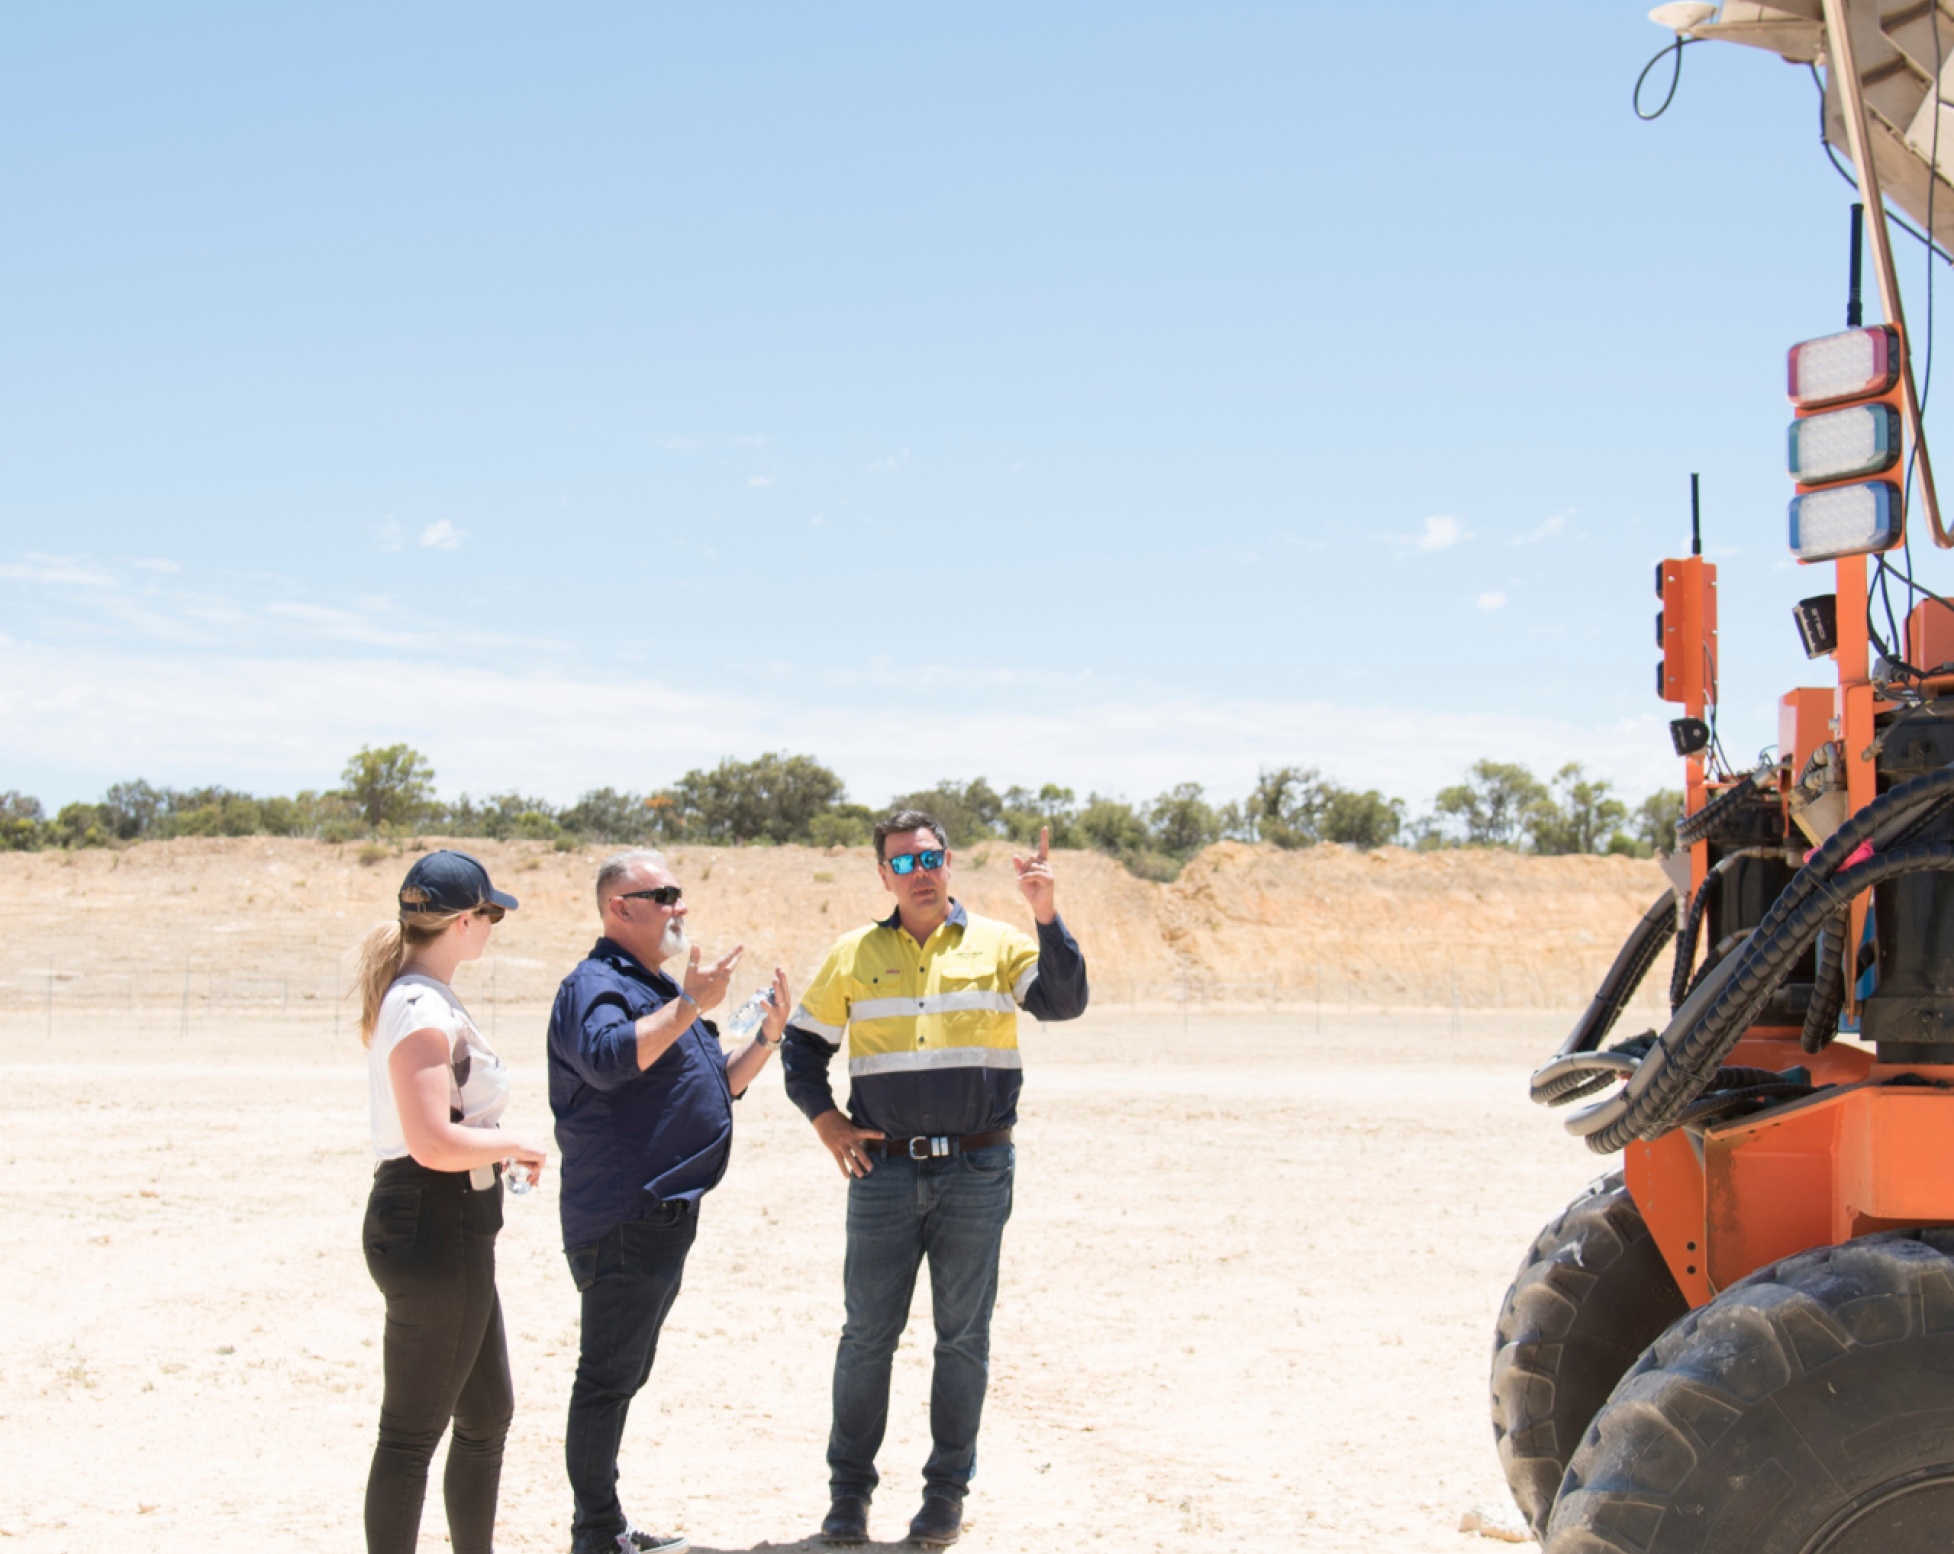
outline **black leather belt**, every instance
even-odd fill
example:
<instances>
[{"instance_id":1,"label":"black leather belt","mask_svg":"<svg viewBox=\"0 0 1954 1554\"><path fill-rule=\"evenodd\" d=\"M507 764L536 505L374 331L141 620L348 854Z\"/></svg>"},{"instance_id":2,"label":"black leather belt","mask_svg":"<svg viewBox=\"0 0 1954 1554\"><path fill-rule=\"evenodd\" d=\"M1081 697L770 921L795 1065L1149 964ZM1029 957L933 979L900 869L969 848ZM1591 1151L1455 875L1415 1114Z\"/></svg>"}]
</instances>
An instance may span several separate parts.
<instances>
[{"instance_id":1,"label":"black leather belt","mask_svg":"<svg viewBox=\"0 0 1954 1554\"><path fill-rule=\"evenodd\" d=\"M916 1160L951 1157L968 1151L1010 1143L1013 1129L1004 1128L966 1135L920 1136L906 1139L890 1138L862 1140L861 1147L867 1152Z\"/></svg>"}]
</instances>

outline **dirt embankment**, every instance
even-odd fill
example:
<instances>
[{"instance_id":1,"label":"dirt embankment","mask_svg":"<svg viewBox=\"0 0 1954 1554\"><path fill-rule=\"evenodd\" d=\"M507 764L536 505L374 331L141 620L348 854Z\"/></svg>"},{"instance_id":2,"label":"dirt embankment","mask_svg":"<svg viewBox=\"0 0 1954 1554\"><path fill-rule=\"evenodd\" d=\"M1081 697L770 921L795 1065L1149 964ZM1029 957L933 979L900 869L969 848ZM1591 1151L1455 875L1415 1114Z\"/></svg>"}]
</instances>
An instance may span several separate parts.
<instances>
[{"instance_id":1,"label":"dirt embankment","mask_svg":"<svg viewBox=\"0 0 1954 1554\"><path fill-rule=\"evenodd\" d=\"M1057 854L1061 910L1087 950L1096 1004L1137 1007L1580 1007L1633 923L1663 886L1655 864L1615 858L1531 858L1493 851L1359 853L1331 845L1293 852L1226 842L1206 850L1169 886L1138 879L1095 853ZM247 837L181 840L110 851L0 855L0 1012L125 1007L133 1014L236 1006L322 1016L342 989L360 933L386 916L410 855L404 848L364 863L360 846ZM754 976L778 959L799 985L838 932L889 910L866 849L678 847L669 856L693 906L694 938L711 948L743 941ZM596 937L590 884L604 848L561 853L541 844L468 842L498 882L525 903L497 932L492 958L467 973L470 996L530 1007L547 1001L560 977ZM973 911L1029 923L1004 844L988 844L958 855L954 890Z\"/></svg>"}]
</instances>

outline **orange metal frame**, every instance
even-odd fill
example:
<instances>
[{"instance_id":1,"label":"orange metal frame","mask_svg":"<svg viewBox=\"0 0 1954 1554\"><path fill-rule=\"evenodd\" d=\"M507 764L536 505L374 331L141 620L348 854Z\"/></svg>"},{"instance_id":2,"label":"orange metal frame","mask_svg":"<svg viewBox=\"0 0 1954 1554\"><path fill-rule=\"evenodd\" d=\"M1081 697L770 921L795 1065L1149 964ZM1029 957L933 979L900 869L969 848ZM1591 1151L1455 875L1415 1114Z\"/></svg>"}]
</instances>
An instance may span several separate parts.
<instances>
[{"instance_id":1,"label":"orange metal frame","mask_svg":"<svg viewBox=\"0 0 1954 1554\"><path fill-rule=\"evenodd\" d=\"M1801 1251L1845 1241L1880 1229L1954 1224L1954 1066L1882 1066L1862 1047L1836 1042L1817 1054L1803 1053L1797 1030L1757 1027L1746 1034L1726 1062L1778 1071L1803 1066L1822 1089L1808 1098L1693 1132L1680 1129L1625 1149L1626 1184L1686 1299L1696 1307L1761 1267ZM1780 698L1780 772L1793 782L1819 745L1836 739L1842 752L1850 811L1862 810L1877 794L1876 714L1885 707L1871 681L1867 557L1857 554L1834 561L1837 630L1836 689L1800 688ZM1716 568L1696 556L1663 562L1663 696L1698 717L1717 700ZM1904 652L1922 670L1954 662L1954 613L1929 601L1909 614ZM1902 375L1891 391L1858 403L1887 402L1899 409L1925 466L1910 398L1911 368L1896 304L1889 301L1887 316L1901 331ZM1692 813L1705 802L1704 760L1689 759L1687 807ZM1863 894L1851 904L1847 944L1861 943L1869 896ZM1707 840L1692 848L1692 885L1699 888L1710 866ZM1954 693L1954 674L1928 680L1927 690ZM1855 978L1848 977L1844 1016L1856 1016ZM1939 542L1943 542L1931 496L1926 503Z\"/></svg>"},{"instance_id":2,"label":"orange metal frame","mask_svg":"<svg viewBox=\"0 0 1954 1554\"><path fill-rule=\"evenodd\" d=\"M1834 1046L1815 1056L1801 1053L1794 1034L1746 1038L1729 1061L1779 1069L1801 1062L1812 1069L1815 1081L1837 1087L1763 1114L1704 1129L1700 1142L1678 1129L1651 1143L1631 1143L1625 1154L1627 1186L1679 1286L1692 1306L1701 1305L1749 1273L1792 1254L1883 1229L1954 1224L1954 1066L1899 1068L1877 1065L1863 1049ZM1918 1076L1923 1084L1896 1086L1879 1083L1902 1073Z\"/></svg>"},{"instance_id":3,"label":"orange metal frame","mask_svg":"<svg viewBox=\"0 0 1954 1554\"><path fill-rule=\"evenodd\" d=\"M1663 560L1661 564L1662 634L1662 699L1682 704L1689 716L1701 719L1717 698L1718 664L1716 566L1699 556ZM1686 810L1694 813L1706 800L1704 755L1700 753L1686 759ZM1700 886L1707 873L1707 843L1692 848L1692 890Z\"/></svg>"},{"instance_id":4,"label":"orange metal frame","mask_svg":"<svg viewBox=\"0 0 1954 1554\"><path fill-rule=\"evenodd\" d=\"M1796 1030L1754 1028L1726 1061L1774 1070L1804 1065L1825 1091L1760 1115L1706 1128L1697 1139L1681 1129L1625 1150L1626 1184L1680 1288L1694 1307L1755 1270L1788 1255L1885 1228L1954 1223L1954 1066L1898 1068L1877 1065L1863 1048L1835 1043L1816 1055L1802 1052ZM1780 753L1794 778L1820 743L1836 738L1844 752L1849 804L1855 812L1876 797L1875 714L1882 705L1870 680L1866 559L1856 555L1835 561L1838 633L1836 690L1801 688L1780 698ZM1909 650L1935 663L1944 642L1954 660L1954 624L1923 604L1908 618ZM1866 897L1852 907L1848 943L1857 944L1863 931ZM1690 808L1702 802L1701 762L1690 762ZM1708 866L1708 843L1694 847L1692 875L1699 884ZM1880 1084L1902 1072L1926 1082L1905 1087Z\"/></svg>"}]
</instances>

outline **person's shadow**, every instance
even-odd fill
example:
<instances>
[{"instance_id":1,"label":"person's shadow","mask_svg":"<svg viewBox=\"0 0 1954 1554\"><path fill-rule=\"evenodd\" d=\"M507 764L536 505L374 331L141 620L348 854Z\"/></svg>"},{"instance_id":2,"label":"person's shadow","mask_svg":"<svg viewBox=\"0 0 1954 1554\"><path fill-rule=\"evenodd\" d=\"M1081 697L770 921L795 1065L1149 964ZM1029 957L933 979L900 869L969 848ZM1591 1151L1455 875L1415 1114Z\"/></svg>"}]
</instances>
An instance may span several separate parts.
<instances>
[{"instance_id":1,"label":"person's shadow","mask_svg":"<svg viewBox=\"0 0 1954 1554\"><path fill-rule=\"evenodd\" d=\"M838 1546L825 1543L814 1533L800 1540L781 1542L767 1540L739 1549L692 1544L691 1554L833 1554ZM919 1546L900 1540L888 1541L871 1539L864 1543L851 1546L839 1546L848 1549L850 1554L886 1554L906 1550L914 1554Z\"/></svg>"}]
</instances>

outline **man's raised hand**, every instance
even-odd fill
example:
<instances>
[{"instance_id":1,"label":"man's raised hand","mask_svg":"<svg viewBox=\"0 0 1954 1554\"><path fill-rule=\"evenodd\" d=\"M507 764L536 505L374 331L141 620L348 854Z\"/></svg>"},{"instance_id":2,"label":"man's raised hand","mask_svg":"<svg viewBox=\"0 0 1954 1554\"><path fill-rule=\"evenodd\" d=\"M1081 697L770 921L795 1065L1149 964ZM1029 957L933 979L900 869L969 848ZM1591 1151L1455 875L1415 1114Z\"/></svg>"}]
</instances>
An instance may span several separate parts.
<instances>
[{"instance_id":1,"label":"man's raised hand","mask_svg":"<svg viewBox=\"0 0 1954 1554\"><path fill-rule=\"evenodd\" d=\"M744 952L744 945L738 945L710 966L701 966L701 950L696 945L691 948L682 985L685 993L703 1014L723 1002L731 976Z\"/></svg>"},{"instance_id":2,"label":"man's raised hand","mask_svg":"<svg viewBox=\"0 0 1954 1554\"><path fill-rule=\"evenodd\" d=\"M1049 826L1041 827L1037 851L1029 858L1014 855L1012 861L1017 877L1018 886L1032 908L1035 918L1041 925L1055 921L1055 883L1049 862Z\"/></svg>"}]
</instances>

